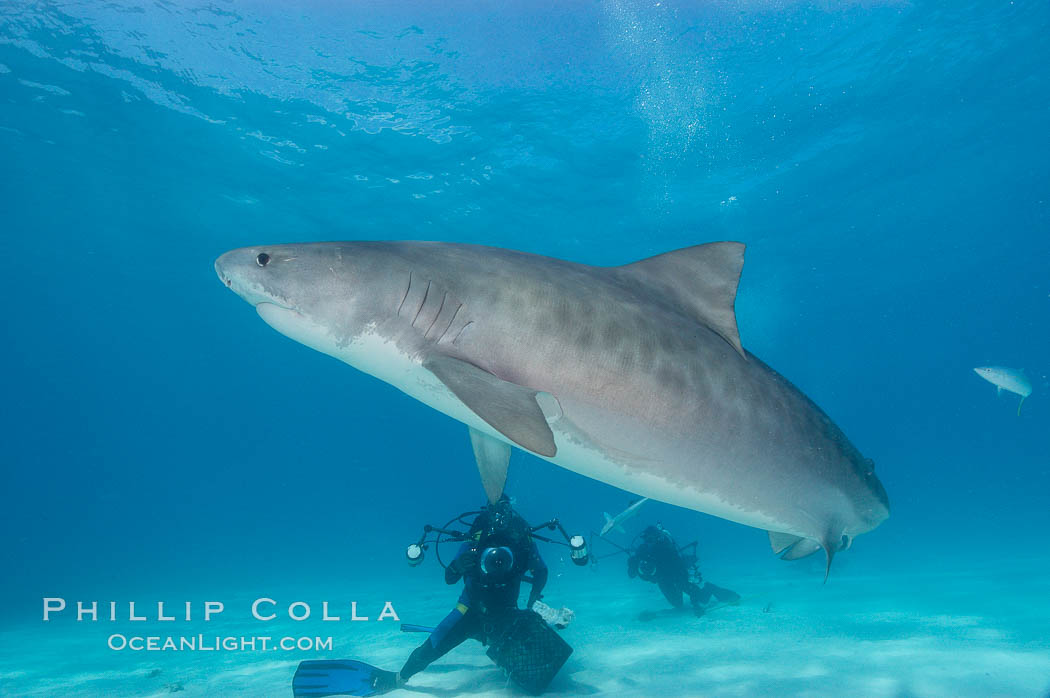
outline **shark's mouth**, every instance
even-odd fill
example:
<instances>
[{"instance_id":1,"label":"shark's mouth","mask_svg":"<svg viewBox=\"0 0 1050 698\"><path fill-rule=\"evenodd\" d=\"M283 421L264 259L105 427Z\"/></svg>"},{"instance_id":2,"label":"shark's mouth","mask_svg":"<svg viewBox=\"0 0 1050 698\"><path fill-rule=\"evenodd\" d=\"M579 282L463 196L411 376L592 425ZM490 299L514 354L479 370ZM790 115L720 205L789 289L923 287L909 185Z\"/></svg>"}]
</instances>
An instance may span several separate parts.
<instances>
[{"instance_id":1,"label":"shark's mouth","mask_svg":"<svg viewBox=\"0 0 1050 698\"><path fill-rule=\"evenodd\" d=\"M272 326L275 321L285 321L297 318L301 320L305 319L303 315L294 309L280 304L276 302L267 300L258 302L255 306L257 312L263 320Z\"/></svg>"},{"instance_id":2,"label":"shark's mouth","mask_svg":"<svg viewBox=\"0 0 1050 698\"><path fill-rule=\"evenodd\" d=\"M303 344L321 352L331 354L334 349L334 345L326 328L294 309L267 300L256 304L256 310L263 321L280 333Z\"/></svg>"}]
</instances>

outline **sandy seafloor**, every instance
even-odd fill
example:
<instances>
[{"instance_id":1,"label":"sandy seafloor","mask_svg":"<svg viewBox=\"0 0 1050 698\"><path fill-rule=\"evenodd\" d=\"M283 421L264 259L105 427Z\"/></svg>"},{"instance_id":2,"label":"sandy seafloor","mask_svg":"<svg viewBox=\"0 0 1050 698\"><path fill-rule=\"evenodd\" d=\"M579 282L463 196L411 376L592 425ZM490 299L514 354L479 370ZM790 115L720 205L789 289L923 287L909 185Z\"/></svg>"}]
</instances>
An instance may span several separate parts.
<instances>
[{"instance_id":1,"label":"sandy seafloor","mask_svg":"<svg viewBox=\"0 0 1050 698\"><path fill-rule=\"evenodd\" d=\"M656 587L623 577L620 560L591 570L554 565L546 601L572 607L578 617L562 634L576 650L550 688L549 695L861 696L1047 696L1050 689L1050 567L1045 557L951 564L916 560L909 569L876 574L835 573L825 586L818 576L775 571L749 575L722 568L714 580L743 594L741 605L716 608L701 618L661 613L646 621L639 614L665 609ZM110 632L127 632L128 622L71 625L6 627L0 636L0 695L195 696L291 696L290 680L298 660L310 658L357 658L396 670L422 636L398 632L397 622L335 623L276 621L264 625L241 616L208 623L172 623L174 634L332 635L333 652L113 652L105 646ZM521 695L488 660L480 644L468 642L415 678L408 689L391 695ZM435 624L452 605L459 590L443 586L432 571L392 577L385 593L396 599L401 621ZM363 609L382 607L374 595L358 596ZM228 610L242 602L226 600ZM367 588L379 588L372 576ZM308 597L298 585L297 597Z\"/></svg>"}]
</instances>

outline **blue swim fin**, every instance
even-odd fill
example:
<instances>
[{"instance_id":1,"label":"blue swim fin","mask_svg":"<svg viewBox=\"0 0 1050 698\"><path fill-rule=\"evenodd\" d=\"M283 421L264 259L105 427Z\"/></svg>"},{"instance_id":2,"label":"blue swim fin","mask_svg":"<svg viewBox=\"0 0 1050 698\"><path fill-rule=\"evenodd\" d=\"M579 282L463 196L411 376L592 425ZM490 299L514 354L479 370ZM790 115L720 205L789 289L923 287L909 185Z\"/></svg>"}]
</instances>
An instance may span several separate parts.
<instances>
[{"instance_id":1,"label":"blue swim fin","mask_svg":"<svg viewBox=\"0 0 1050 698\"><path fill-rule=\"evenodd\" d=\"M294 698L321 698L325 696L377 696L397 688L398 684L395 672L386 671L357 660L307 660L300 663L294 675L292 685Z\"/></svg>"},{"instance_id":2,"label":"blue swim fin","mask_svg":"<svg viewBox=\"0 0 1050 698\"><path fill-rule=\"evenodd\" d=\"M410 632L431 633L435 632L435 628L432 627L413 624L402 623L400 628L402 632Z\"/></svg>"}]
</instances>

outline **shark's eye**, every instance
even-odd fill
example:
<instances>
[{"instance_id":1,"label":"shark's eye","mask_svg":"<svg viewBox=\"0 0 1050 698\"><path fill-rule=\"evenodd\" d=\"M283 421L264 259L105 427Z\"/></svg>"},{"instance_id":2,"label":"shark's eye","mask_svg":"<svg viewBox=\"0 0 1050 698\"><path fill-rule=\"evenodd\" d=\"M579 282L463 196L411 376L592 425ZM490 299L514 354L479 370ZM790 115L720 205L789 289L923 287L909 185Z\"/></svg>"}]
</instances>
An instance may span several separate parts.
<instances>
[{"instance_id":1,"label":"shark's eye","mask_svg":"<svg viewBox=\"0 0 1050 698\"><path fill-rule=\"evenodd\" d=\"M270 260L270 256L265 253L261 253L256 257L257 264L261 267L265 267Z\"/></svg>"}]
</instances>

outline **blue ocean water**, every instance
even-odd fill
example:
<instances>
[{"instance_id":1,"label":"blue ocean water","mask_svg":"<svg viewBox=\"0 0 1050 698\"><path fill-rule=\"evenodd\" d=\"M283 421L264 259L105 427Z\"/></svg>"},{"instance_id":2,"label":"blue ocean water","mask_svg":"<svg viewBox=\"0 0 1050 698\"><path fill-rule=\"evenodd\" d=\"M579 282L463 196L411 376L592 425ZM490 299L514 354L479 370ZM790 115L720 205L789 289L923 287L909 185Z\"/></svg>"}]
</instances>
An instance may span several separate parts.
<instances>
[{"instance_id":1,"label":"blue ocean water","mask_svg":"<svg viewBox=\"0 0 1050 698\"><path fill-rule=\"evenodd\" d=\"M699 538L706 567L733 576L761 599L774 588L836 601L831 618L891 611L939 618L946 643L979 612L966 606L974 598L1046 599L1046 532L1050 524L1050 265L1049 8L1045 2L727 2L293 3L131 1L0 2L0 224L5 258L3 448L0 488L0 618L6 657L40 651L56 676L141 670L144 657L106 651L104 628L41 623L41 598L129 600L283 597L397 602L422 614L453 600L433 566L408 571L402 553L425 523L440 523L482 500L464 428L378 381L276 334L215 278L212 261L227 249L254 244L340 239L427 239L496 245L591 264L622 264L701 241L740 240L749 246L736 308L743 344L813 397L875 464L893 507L890 519L838 557L822 598L822 563L773 560L763 532L656 503L634 525L659 519L683 539ZM515 452L509 488L530 520L559 515L572 530L591 531L632 496ZM577 645L578 678L561 692L646 692L645 686L598 684L587 667L607 666L609 645L647 647L675 629L645 627L604 644L599 636ZM550 586L601 621L600 578L642 593L616 570L579 571L561 561ZM702 678L688 692L745 695L763 690L819 694L835 685L752 683L729 673ZM1035 389L1022 408L971 371L982 364L1024 368ZM1050 652L1037 630L1004 621L998 635L980 636L990 652ZM1036 662L972 691L1050 690L1050 669ZM870 693L948 695L958 686L943 675L926 685L867 684ZM0 694L49 691L9 661L0 674ZM49 655L69 641L89 647L66 665ZM302 656L272 670L275 696ZM194 675L181 664L164 673L195 691ZM978 571L969 593L950 603L943 596ZM755 626L744 624L725 637L752 637ZM271 694L259 684L230 692ZM84 695L116 690L81 684Z\"/></svg>"}]
</instances>

